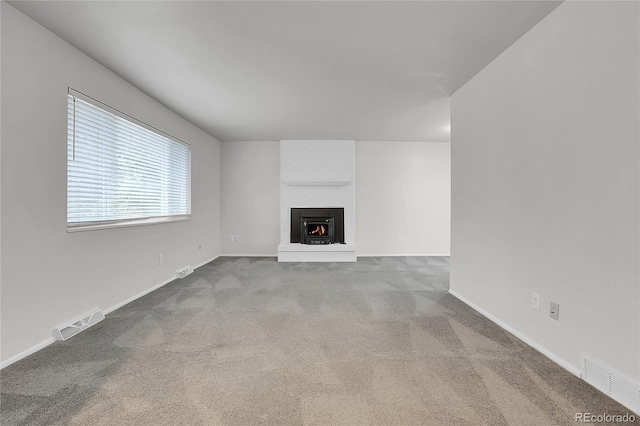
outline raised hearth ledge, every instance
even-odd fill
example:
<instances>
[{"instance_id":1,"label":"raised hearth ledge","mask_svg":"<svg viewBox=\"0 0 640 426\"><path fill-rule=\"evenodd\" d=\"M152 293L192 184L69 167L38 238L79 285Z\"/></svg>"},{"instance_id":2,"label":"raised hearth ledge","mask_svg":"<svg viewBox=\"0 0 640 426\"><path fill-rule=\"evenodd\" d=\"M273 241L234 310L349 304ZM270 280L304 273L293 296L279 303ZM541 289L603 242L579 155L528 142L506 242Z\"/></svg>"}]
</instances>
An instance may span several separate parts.
<instances>
[{"instance_id":1,"label":"raised hearth ledge","mask_svg":"<svg viewBox=\"0 0 640 426\"><path fill-rule=\"evenodd\" d=\"M353 244L341 244L311 245L295 243L278 244L278 262L357 262L356 246Z\"/></svg>"}]
</instances>

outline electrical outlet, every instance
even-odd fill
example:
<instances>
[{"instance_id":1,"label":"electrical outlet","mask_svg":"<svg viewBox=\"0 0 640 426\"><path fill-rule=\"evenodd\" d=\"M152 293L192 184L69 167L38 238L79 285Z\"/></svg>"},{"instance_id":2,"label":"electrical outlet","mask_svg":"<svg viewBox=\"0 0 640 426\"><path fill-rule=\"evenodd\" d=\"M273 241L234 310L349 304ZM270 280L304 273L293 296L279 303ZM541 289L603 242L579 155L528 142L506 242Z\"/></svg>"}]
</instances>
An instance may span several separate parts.
<instances>
[{"instance_id":1,"label":"electrical outlet","mask_svg":"<svg viewBox=\"0 0 640 426\"><path fill-rule=\"evenodd\" d=\"M163 256L164 255L160 254L158 256L158 263L160 266L163 262Z\"/></svg>"},{"instance_id":2,"label":"electrical outlet","mask_svg":"<svg viewBox=\"0 0 640 426\"><path fill-rule=\"evenodd\" d=\"M556 320L556 321L559 320L559 304L556 302L551 301L550 304L550 317Z\"/></svg>"},{"instance_id":3,"label":"electrical outlet","mask_svg":"<svg viewBox=\"0 0 640 426\"><path fill-rule=\"evenodd\" d=\"M397 240L398 238L398 242L402 243L403 241L403 237L402 235L398 235Z\"/></svg>"},{"instance_id":4,"label":"electrical outlet","mask_svg":"<svg viewBox=\"0 0 640 426\"><path fill-rule=\"evenodd\" d=\"M237 243L239 240L239 238L236 234L233 238L233 242Z\"/></svg>"},{"instance_id":5,"label":"electrical outlet","mask_svg":"<svg viewBox=\"0 0 640 426\"><path fill-rule=\"evenodd\" d=\"M540 310L540 295L537 293L533 292L532 295L532 307L537 310Z\"/></svg>"}]
</instances>

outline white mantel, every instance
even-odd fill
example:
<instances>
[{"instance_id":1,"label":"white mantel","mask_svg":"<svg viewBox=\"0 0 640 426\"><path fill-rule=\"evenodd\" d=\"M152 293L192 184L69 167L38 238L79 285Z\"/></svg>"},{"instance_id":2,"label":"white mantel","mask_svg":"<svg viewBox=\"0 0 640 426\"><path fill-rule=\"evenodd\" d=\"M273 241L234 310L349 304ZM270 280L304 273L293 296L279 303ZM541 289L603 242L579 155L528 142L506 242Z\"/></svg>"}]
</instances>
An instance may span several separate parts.
<instances>
[{"instance_id":1,"label":"white mantel","mask_svg":"<svg viewBox=\"0 0 640 426\"><path fill-rule=\"evenodd\" d=\"M349 140L282 140L280 144L281 215L281 236L278 248L278 260L285 262L343 262L356 261L355 230L355 141ZM344 208L345 244L337 244L312 246L295 243L290 243L290 212L292 207L305 208L319 208L323 207Z\"/></svg>"}]
</instances>

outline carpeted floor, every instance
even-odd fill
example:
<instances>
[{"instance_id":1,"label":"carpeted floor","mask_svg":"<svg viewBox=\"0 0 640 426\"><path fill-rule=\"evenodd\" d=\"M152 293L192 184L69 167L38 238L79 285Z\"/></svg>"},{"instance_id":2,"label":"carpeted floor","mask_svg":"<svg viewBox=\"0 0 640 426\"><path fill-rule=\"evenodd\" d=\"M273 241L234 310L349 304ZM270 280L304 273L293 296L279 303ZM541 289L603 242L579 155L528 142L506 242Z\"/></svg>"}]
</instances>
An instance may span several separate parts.
<instances>
[{"instance_id":1,"label":"carpeted floor","mask_svg":"<svg viewBox=\"0 0 640 426\"><path fill-rule=\"evenodd\" d=\"M0 422L4 425L257 425L556 425L574 424L575 412L623 414L629 411L581 381L448 294L449 260L444 257L383 258L361 258L357 263L278 263L274 258L219 258L183 280L175 281L108 315L104 321L65 342L59 342L1 371L0 377L1 395Z\"/></svg>"}]
</instances>

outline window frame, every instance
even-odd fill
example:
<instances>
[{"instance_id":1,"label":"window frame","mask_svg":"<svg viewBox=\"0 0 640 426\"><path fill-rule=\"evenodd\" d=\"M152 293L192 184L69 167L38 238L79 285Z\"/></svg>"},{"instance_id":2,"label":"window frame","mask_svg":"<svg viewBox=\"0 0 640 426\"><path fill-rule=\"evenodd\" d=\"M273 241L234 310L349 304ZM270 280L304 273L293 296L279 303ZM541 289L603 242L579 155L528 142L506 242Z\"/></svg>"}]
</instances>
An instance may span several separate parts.
<instances>
[{"instance_id":1,"label":"window frame","mask_svg":"<svg viewBox=\"0 0 640 426\"><path fill-rule=\"evenodd\" d=\"M66 184L66 203L67 233L95 230L136 226L185 221L191 220L192 206L192 187L192 150L191 145L134 117L81 92L69 87L67 95L67 104L70 97L74 97L95 107L105 111L170 141L182 145L188 149L188 175L186 184L187 188L187 213L164 216L157 216L78 222L69 222L69 163L70 141L72 137L75 145L75 136L70 135L69 122L70 118L68 110L66 118L68 127L66 146L67 163Z\"/></svg>"}]
</instances>

